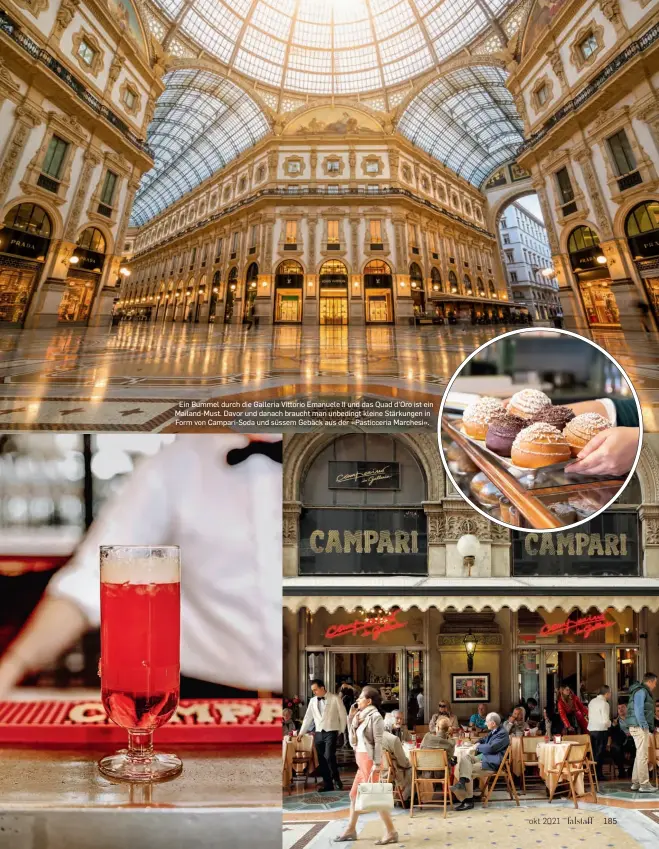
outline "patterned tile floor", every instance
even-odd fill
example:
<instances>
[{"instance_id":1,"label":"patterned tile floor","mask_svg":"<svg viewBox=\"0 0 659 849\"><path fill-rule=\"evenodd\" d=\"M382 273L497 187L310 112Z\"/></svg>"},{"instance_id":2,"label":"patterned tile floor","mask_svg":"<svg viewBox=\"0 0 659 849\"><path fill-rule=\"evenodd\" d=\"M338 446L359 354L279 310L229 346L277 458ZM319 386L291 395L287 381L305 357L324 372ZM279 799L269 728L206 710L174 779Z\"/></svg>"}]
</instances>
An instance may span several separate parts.
<instances>
[{"instance_id":1,"label":"patterned tile floor","mask_svg":"<svg viewBox=\"0 0 659 849\"><path fill-rule=\"evenodd\" d=\"M506 328L486 327L463 330L452 327L266 327L163 325L136 323L113 328L63 328L24 331L0 328L0 423L4 429L43 428L66 430L128 430L149 431L172 429L179 400L264 400L282 397L354 398L359 396L428 399L438 403L448 379L471 351ZM646 428L659 432L659 338L641 333L597 333L593 338L611 352L629 373L642 398Z\"/></svg>"}]
</instances>

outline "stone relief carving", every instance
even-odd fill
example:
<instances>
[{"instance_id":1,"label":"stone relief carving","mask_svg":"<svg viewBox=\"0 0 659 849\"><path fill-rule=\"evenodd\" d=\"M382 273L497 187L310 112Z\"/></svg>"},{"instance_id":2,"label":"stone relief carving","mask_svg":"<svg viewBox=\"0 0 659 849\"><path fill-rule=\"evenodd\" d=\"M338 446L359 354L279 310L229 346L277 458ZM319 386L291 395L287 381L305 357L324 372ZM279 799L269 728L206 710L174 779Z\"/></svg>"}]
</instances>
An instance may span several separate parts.
<instances>
[{"instance_id":1,"label":"stone relief carving","mask_svg":"<svg viewBox=\"0 0 659 849\"><path fill-rule=\"evenodd\" d=\"M28 10L37 18L41 13L49 8L49 0L15 0L16 4L21 8Z\"/></svg>"},{"instance_id":2,"label":"stone relief carving","mask_svg":"<svg viewBox=\"0 0 659 849\"><path fill-rule=\"evenodd\" d=\"M88 152L84 156L84 163L82 172L78 182L78 186L64 234L64 241L74 241L84 201L91 179L93 172L100 162L100 158L96 155Z\"/></svg>"},{"instance_id":3,"label":"stone relief carving","mask_svg":"<svg viewBox=\"0 0 659 849\"><path fill-rule=\"evenodd\" d=\"M587 185L597 223L600 230L600 237L605 238L612 238L612 233L611 226L604 205L594 169L590 150L586 148L582 148L574 153L574 157L580 166Z\"/></svg>"}]
</instances>

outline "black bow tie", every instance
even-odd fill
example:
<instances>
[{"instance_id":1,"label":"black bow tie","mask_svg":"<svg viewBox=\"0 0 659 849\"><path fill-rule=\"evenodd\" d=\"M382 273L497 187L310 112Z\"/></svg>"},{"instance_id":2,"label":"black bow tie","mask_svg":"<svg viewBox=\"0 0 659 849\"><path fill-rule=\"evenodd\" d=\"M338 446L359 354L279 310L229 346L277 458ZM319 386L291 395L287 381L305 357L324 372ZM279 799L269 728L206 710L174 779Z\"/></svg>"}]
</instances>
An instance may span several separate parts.
<instances>
[{"instance_id":1,"label":"black bow tie","mask_svg":"<svg viewBox=\"0 0 659 849\"><path fill-rule=\"evenodd\" d=\"M262 454L268 457L275 462L282 463L282 440L276 442L262 441L252 441L242 448L236 448L229 450L226 456L227 463L231 466L235 466L254 454Z\"/></svg>"},{"instance_id":2,"label":"black bow tie","mask_svg":"<svg viewBox=\"0 0 659 849\"><path fill-rule=\"evenodd\" d=\"M317 697L318 701L318 702L325 701L325 697Z\"/></svg>"}]
</instances>

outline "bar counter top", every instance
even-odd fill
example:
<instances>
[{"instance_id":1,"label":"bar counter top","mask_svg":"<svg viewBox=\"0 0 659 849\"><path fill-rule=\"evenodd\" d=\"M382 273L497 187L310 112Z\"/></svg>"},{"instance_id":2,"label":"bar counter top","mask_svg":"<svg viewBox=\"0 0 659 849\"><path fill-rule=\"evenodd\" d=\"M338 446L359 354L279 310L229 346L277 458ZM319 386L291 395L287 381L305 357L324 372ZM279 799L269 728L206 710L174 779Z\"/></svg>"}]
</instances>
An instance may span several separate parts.
<instances>
[{"instance_id":1,"label":"bar counter top","mask_svg":"<svg viewBox=\"0 0 659 849\"><path fill-rule=\"evenodd\" d=\"M0 849L150 849L184 849L221 845L235 849L273 849L281 847L281 746L272 744L158 746L157 731L154 740L156 750L177 752L185 764L180 777L147 785L110 781L99 772L96 761L117 748L97 747L0 745ZM15 691L11 697L24 696Z\"/></svg>"}]
</instances>

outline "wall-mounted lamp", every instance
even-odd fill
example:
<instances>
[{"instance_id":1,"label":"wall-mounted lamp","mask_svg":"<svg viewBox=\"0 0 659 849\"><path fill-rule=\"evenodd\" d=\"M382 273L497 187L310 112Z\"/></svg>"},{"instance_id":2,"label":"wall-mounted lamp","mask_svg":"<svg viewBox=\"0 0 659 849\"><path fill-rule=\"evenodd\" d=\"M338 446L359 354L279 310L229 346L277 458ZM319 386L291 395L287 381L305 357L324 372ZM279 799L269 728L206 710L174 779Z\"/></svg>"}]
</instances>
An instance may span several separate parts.
<instances>
[{"instance_id":1,"label":"wall-mounted lamp","mask_svg":"<svg viewBox=\"0 0 659 849\"><path fill-rule=\"evenodd\" d=\"M79 257L75 255L72 255L69 260L69 263L74 265L79 263Z\"/></svg>"},{"instance_id":2,"label":"wall-mounted lamp","mask_svg":"<svg viewBox=\"0 0 659 849\"><path fill-rule=\"evenodd\" d=\"M597 262L601 265L603 265L607 263L607 258L603 255L598 255L596 259Z\"/></svg>"},{"instance_id":3,"label":"wall-mounted lamp","mask_svg":"<svg viewBox=\"0 0 659 849\"><path fill-rule=\"evenodd\" d=\"M457 543L458 552L463 558L463 563L466 569L468 577L471 577L471 571L475 563L475 560L480 550L480 541L474 534L467 534L460 537Z\"/></svg>"},{"instance_id":4,"label":"wall-mounted lamp","mask_svg":"<svg viewBox=\"0 0 659 849\"><path fill-rule=\"evenodd\" d=\"M131 273L129 269L123 266L119 269L119 273L125 278L129 277Z\"/></svg>"},{"instance_id":5,"label":"wall-mounted lamp","mask_svg":"<svg viewBox=\"0 0 659 849\"><path fill-rule=\"evenodd\" d=\"M463 640L467 657L467 668L468 672L473 672L473 661L477 644L479 641L477 637L472 634L471 628Z\"/></svg>"}]
</instances>

